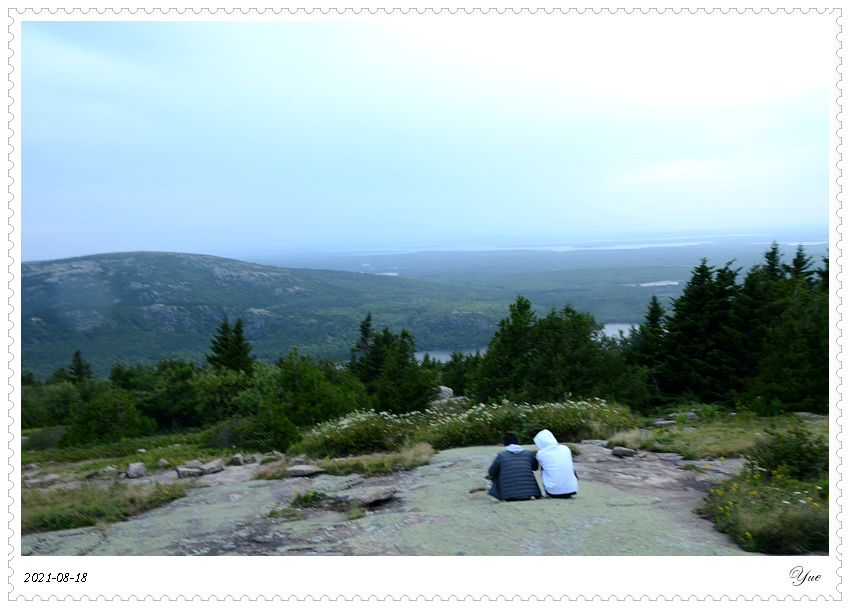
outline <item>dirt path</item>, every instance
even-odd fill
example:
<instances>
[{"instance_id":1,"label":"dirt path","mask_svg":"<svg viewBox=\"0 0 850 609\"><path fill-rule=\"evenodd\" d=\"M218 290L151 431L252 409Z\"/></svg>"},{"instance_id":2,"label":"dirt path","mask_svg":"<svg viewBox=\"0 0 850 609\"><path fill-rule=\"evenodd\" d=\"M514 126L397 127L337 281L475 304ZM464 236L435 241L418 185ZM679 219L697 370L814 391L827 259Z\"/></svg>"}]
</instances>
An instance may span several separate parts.
<instances>
[{"instance_id":1,"label":"dirt path","mask_svg":"<svg viewBox=\"0 0 850 609\"><path fill-rule=\"evenodd\" d=\"M487 485L484 474L501 446L456 448L435 454L429 465L387 477L363 479L359 475L271 480L249 480L257 466L228 467L222 472L200 478L200 485L186 497L135 518L100 529L90 528L22 536L23 555L518 555L748 555L691 510L705 498L710 480L731 476L744 462L737 460L703 462L687 462L676 456L640 453L635 457L615 458L607 448L583 443L575 460L581 491L571 500L546 499L523 502L498 502L481 489ZM305 519L289 521L267 515L286 506L296 491L312 489L328 495L388 484L399 488L394 498L367 510L363 517L350 521L346 512L312 508L304 510ZM705 474L681 467L689 463ZM160 480L174 476L160 473Z\"/></svg>"}]
</instances>

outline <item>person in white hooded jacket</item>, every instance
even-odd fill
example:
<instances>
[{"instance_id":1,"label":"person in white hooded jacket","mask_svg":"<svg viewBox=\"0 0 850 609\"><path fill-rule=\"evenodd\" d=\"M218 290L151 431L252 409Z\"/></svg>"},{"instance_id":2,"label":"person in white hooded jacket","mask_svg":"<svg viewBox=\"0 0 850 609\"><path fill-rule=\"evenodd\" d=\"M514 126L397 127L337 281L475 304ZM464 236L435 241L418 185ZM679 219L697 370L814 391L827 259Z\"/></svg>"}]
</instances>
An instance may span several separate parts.
<instances>
[{"instance_id":1,"label":"person in white hooded jacket","mask_svg":"<svg viewBox=\"0 0 850 609\"><path fill-rule=\"evenodd\" d=\"M567 498L576 494L578 490L578 479L574 469L571 450L567 446L559 445L551 431L544 429L534 437L534 442L538 449L536 456L542 471L542 482L547 495L554 498Z\"/></svg>"}]
</instances>

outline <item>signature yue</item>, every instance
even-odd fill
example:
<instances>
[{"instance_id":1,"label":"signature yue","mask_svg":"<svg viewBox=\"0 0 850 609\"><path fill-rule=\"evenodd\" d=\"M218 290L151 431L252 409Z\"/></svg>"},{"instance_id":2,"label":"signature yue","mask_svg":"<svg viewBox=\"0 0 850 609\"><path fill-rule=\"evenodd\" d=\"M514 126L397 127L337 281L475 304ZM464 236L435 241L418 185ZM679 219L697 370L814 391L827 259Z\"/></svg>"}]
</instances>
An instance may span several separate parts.
<instances>
[{"instance_id":1,"label":"signature yue","mask_svg":"<svg viewBox=\"0 0 850 609\"><path fill-rule=\"evenodd\" d=\"M819 574L815 575L811 574L811 570L804 572L803 566L795 566L789 574L792 579L792 585L799 586L806 582L815 582L820 581L821 575Z\"/></svg>"}]
</instances>

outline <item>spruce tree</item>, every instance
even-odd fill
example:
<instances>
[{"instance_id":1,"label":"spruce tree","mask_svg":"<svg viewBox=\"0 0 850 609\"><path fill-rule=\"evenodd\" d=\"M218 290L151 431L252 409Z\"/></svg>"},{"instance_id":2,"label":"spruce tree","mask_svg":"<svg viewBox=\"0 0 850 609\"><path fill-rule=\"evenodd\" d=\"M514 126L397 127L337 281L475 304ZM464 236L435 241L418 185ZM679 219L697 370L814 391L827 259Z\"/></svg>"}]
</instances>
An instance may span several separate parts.
<instances>
[{"instance_id":1,"label":"spruce tree","mask_svg":"<svg viewBox=\"0 0 850 609\"><path fill-rule=\"evenodd\" d=\"M226 316L217 329L216 335L212 338L210 348L213 353L206 356L207 362L217 369L226 369L244 372L248 377L252 376L255 357L251 355L252 346L244 335L244 322L240 316L232 326Z\"/></svg>"},{"instance_id":2,"label":"spruce tree","mask_svg":"<svg viewBox=\"0 0 850 609\"><path fill-rule=\"evenodd\" d=\"M80 350L76 350L72 357L72 361L67 370L71 381L75 383L79 383L93 379L94 377L91 366L82 356Z\"/></svg>"}]
</instances>

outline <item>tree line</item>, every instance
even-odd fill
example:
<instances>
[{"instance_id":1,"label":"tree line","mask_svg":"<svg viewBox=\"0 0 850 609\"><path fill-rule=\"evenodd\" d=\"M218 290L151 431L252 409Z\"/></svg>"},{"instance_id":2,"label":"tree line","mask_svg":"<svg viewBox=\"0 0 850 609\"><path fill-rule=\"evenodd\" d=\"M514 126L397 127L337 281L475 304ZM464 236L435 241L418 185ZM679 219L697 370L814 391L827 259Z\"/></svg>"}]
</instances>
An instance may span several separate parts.
<instances>
[{"instance_id":1,"label":"tree line","mask_svg":"<svg viewBox=\"0 0 850 609\"><path fill-rule=\"evenodd\" d=\"M665 306L653 295L644 322L627 335L609 338L595 318L568 305L540 317L529 300L519 294L482 354L453 353L449 361L417 360L414 336L407 330L374 329L371 312L361 321L359 337L346 361L305 356L295 348L272 364L254 357L241 320L223 320L212 337L204 364L167 358L155 364L114 364L107 379L97 379L80 351L75 352L69 365L42 382L25 370L22 374L22 429L63 426L60 445L80 445L177 430L200 429L209 445L283 449L299 437L299 430L356 410L371 409L399 414L424 409L437 397L441 383L476 401L508 400L533 403L594 396L619 401L644 414L685 400L748 409L765 416L791 410L828 411L828 258L817 268L801 246L787 265L776 243L765 254L763 263L750 268L742 280L732 262L718 268L701 261L680 296Z\"/></svg>"}]
</instances>

